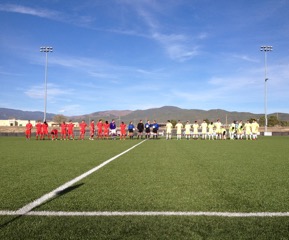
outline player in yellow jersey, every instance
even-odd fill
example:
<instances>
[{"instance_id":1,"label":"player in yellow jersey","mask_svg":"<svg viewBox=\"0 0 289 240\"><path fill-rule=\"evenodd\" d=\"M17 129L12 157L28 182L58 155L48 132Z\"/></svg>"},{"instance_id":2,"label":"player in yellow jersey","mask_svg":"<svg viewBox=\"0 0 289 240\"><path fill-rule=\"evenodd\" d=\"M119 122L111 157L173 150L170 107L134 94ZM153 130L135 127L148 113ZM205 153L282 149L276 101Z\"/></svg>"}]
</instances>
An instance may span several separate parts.
<instances>
[{"instance_id":1,"label":"player in yellow jersey","mask_svg":"<svg viewBox=\"0 0 289 240\"><path fill-rule=\"evenodd\" d=\"M211 139L214 140L214 124L212 121L209 125L208 123L208 137L210 141Z\"/></svg>"},{"instance_id":2,"label":"player in yellow jersey","mask_svg":"<svg viewBox=\"0 0 289 240\"><path fill-rule=\"evenodd\" d=\"M177 140L181 140L182 131L183 125L180 121L179 119L178 122L175 127L176 127L177 131Z\"/></svg>"},{"instance_id":3,"label":"player in yellow jersey","mask_svg":"<svg viewBox=\"0 0 289 240\"><path fill-rule=\"evenodd\" d=\"M238 140L242 140L244 135L244 130L243 126L244 128L243 124L242 120L241 120L238 125L238 128L236 129L237 133L237 138Z\"/></svg>"},{"instance_id":4,"label":"player in yellow jersey","mask_svg":"<svg viewBox=\"0 0 289 240\"><path fill-rule=\"evenodd\" d=\"M217 122L214 123L216 135L216 139L222 139L222 135L221 128L222 125L219 119L218 118Z\"/></svg>"},{"instance_id":5,"label":"player in yellow jersey","mask_svg":"<svg viewBox=\"0 0 289 240\"><path fill-rule=\"evenodd\" d=\"M235 138L235 122L234 122L230 124L229 131L229 135L231 140L234 140Z\"/></svg>"},{"instance_id":6,"label":"player in yellow jersey","mask_svg":"<svg viewBox=\"0 0 289 240\"><path fill-rule=\"evenodd\" d=\"M198 131L199 127L199 125L196 120L193 125L193 137L196 141L198 139L199 135Z\"/></svg>"},{"instance_id":7,"label":"player in yellow jersey","mask_svg":"<svg viewBox=\"0 0 289 240\"><path fill-rule=\"evenodd\" d=\"M168 120L166 126L166 140L171 139L172 135L172 130L173 126L171 122L169 121L171 120Z\"/></svg>"},{"instance_id":8,"label":"player in yellow jersey","mask_svg":"<svg viewBox=\"0 0 289 240\"><path fill-rule=\"evenodd\" d=\"M259 131L259 125L255 119L254 118L252 125L251 123L252 136L253 140L257 140L257 135Z\"/></svg>"},{"instance_id":9,"label":"player in yellow jersey","mask_svg":"<svg viewBox=\"0 0 289 240\"><path fill-rule=\"evenodd\" d=\"M224 140L226 140L227 136L227 131L225 127L226 126L221 126L221 132L223 141Z\"/></svg>"},{"instance_id":10,"label":"player in yellow jersey","mask_svg":"<svg viewBox=\"0 0 289 240\"><path fill-rule=\"evenodd\" d=\"M185 136L187 140L189 140L191 135L191 125L189 121L187 121L185 125Z\"/></svg>"},{"instance_id":11,"label":"player in yellow jersey","mask_svg":"<svg viewBox=\"0 0 289 240\"><path fill-rule=\"evenodd\" d=\"M207 129L208 125L206 121L204 119L201 125L202 137L202 139L206 139L207 137Z\"/></svg>"},{"instance_id":12,"label":"player in yellow jersey","mask_svg":"<svg viewBox=\"0 0 289 240\"><path fill-rule=\"evenodd\" d=\"M244 126L246 139L247 141L248 139L252 140L251 124L248 119Z\"/></svg>"}]
</instances>

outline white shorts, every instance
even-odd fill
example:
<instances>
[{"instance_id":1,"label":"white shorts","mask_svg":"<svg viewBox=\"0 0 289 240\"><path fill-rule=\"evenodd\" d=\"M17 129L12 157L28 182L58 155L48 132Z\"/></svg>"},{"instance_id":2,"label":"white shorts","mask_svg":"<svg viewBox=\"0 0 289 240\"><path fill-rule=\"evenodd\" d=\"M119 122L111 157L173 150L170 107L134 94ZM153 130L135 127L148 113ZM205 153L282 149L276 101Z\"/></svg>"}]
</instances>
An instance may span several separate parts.
<instances>
[{"instance_id":1,"label":"white shorts","mask_svg":"<svg viewBox=\"0 0 289 240\"><path fill-rule=\"evenodd\" d=\"M110 131L111 135L116 135L116 129L111 129Z\"/></svg>"}]
</instances>

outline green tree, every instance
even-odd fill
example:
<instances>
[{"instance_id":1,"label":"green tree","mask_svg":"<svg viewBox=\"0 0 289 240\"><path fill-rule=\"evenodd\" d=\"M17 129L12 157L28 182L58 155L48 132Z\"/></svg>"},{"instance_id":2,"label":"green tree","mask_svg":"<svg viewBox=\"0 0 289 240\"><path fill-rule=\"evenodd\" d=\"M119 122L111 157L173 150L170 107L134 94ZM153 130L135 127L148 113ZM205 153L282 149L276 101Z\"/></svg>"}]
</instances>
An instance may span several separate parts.
<instances>
[{"instance_id":1,"label":"green tree","mask_svg":"<svg viewBox=\"0 0 289 240\"><path fill-rule=\"evenodd\" d=\"M203 120L208 124L211 122L206 118L206 119Z\"/></svg>"},{"instance_id":2,"label":"green tree","mask_svg":"<svg viewBox=\"0 0 289 240\"><path fill-rule=\"evenodd\" d=\"M280 121L279 123L282 127L287 126L289 126L289 122L285 121Z\"/></svg>"},{"instance_id":3,"label":"green tree","mask_svg":"<svg viewBox=\"0 0 289 240\"><path fill-rule=\"evenodd\" d=\"M261 118L260 116L259 122L260 127L261 126L265 126L265 117L263 116Z\"/></svg>"},{"instance_id":4,"label":"green tree","mask_svg":"<svg viewBox=\"0 0 289 240\"><path fill-rule=\"evenodd\" d=\"M175 120L170 120L174 128L177 123L177 121Z\"/></svg>"},{"instance_id":5,"label":"green tree","mask_svg":"<svg viewBox=\"0 0 289 240\"><path fill-rule=\"evenodd\" d=\"M275 126L279 124L279 121L276 116L272 115L274 116L270 116L268 119L268 126L273 127L271 126Z\"/></svg>"},{"instance_id":6,"label":"green tree","mask_svg":"<svg viewBox=\"0 0 289 240\"><path fill-rule=\"evenodd\" d=\"M255 119L256 118L252 118L248 119L251 124ZM260 125L260 121L259 119L259 123ZM265 121L264 120L264 122L265 122Z\"/></svg>"}]
</instances>

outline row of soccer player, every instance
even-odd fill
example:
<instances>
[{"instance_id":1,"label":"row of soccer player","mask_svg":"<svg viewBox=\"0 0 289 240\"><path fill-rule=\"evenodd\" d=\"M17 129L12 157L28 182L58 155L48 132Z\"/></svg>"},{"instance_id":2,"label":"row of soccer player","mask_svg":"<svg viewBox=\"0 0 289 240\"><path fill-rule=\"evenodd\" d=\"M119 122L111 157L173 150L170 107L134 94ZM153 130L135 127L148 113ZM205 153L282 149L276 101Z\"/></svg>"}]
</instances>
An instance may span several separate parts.
<instances>
[{"instance_id":1,"label":"row of soccer player","mask_svg":"<svg viewBox=\"0 0 289 240\"><path fill-rule=\"evenodd\" d=\"M190 139L191 135L195 140L201 135L203 139L226 139L227 135L227 130L221 123L219 119L215 122L208 123L205 120L199 125L197 121L192 124L188 121L184 124L179 120L175 127L176 131L177 139L182 139L182 133L185 135L186 139ZM80 134L79 139L83 140L88 126L90 135L89 140L94 140L94 136L97 129L97 138L104 138L108 139L109 135L114 139L116 139L117 133L117 127L115 121L113 120L109 123L100 119L95 125L94 119L88 125L83 119L79 126ZM125 139L128 131L129 138L133 139L136 129L137 131L137 137L142 138L144 133L146 138L158 138L159 125L155 120L151 124L149 120L144 124L142 120L140 120L136 128L132 122L127 125L123 122L119 125L120 133L120 139ZM251 124L248 120L244 125L242 122L234 121L229 128L229 135L230 139L242 139L244 136L248 139L256 139L257 137L259 126L255 119ZM36 130L36 139L45 139L46 136L53 140L58 138L58 128L53 128L49 134L47 122L41 123L39 120L35 126ZM69 123L63 122L60 126L61 139L65 140L68 139L74 139L74 125L71 120ZM173 124L168 120L165 127L166 133L166 139L172 139ZM32 125L29 120L26 129L26 138L30 140L31 136ZM201 129L201 134L199 133L199 129Z\"/></svg>"},{"instance_id":2,"label":"row of soccer player","mask_svg":"<svg viewBox=\"0 0 289 240\"><path fill-rule=\"evenodd\" d=\"M97 138L104 138L108 139L109 135L114 139L116 139L117 133L117 127L114 119L109 123L100 119L96 124L93 119L88 125L83 119L79 126L79 139L82 140L84 139L88 126L89 128L89 140L94 140L95 134L97 130ZM69 121L69 123L63 122L59 125L61 131L59 132L58 127L54 127L49 133L48 125L46 121L42 123L39 119L35 126L36 131L36 140L44 140L46 137L53 140L58 138L59 133L61 136L61 140L74 139L74 130L75 124ZM142 138L144 130L145 128L146 138L150 137L150 128L153 128L153 132L154 138L157 138L157 133L159 126L155 120L152 125L149 121L144 125L141 119L137 126L138 132L138 138ZM134 137L135 127L131 121L128 126L123 122L119 125L120 133L120 139L125 139L127 134L128 129L128 134L131 139ZM26 126L25 134L27 139L31 139L31 135L33 127L29 120Z\"/></svg>"},{"instance_id":3,"label":"row of soccer player","mask_svg":"<svg viewBox=\"0 0 289 240\"><path fill-rule=\"evenodd\" d=\"M198 139L201 134L201 139L227 139L228 134L225 126L221 123L219 119L215 122L211 122L208 124L205 120L199 125L196 120L192 125L188 120L184 126L179 119L178 123L175 126L177 134L177 139L181 139L183 133L186 139L190 139L192 135L193 139ZM229 129L229 137L231 140L238 139L251 139L256 140L259 133L259 125L256 120L253 120L252 124L248 120L244 125L242 121L238 122L237 120L230 124ZM166 126L166 138L167 140L172 138L172 131L173 125L168 119ZM199 133L200 128L201 132Z\"/></svg>"},{"instance_id":4,"label":"row of soccer player","mask_svg":"<svg viewBox=\"0 0 289 240\"><path fill-rule=\"evenodd\" d=\"M109 123L106 121L99 120L95 125L94 119L88 124L83 120L79 125L79 133L80 131L79 139L83 140L85 136L88 126L90 135L89 140L94 140L94 136L97 128L97 138L108 138L109 134L114 139L116 139L117 133L117 127L115 121L113 120ZM58 138L59 132L62 140L70 139L74 139L74 130L75 124L69 121L69 123L63 122L60 125L60 133L58 127L54 127L49 133L49 128L47 122L45 121L42 123L40 120L36 123L35 128L36 136L36 140L44 140L46 137L53 140ZM120 131L120 138L125 140L127 125L123 122L119 125ZM26 126L25 134L27 139L31 138L32 129L33 127L29 120ZM135 130L135 128L132 122L128 125L128 129L130 138L133 138L133 134ZM138 128L141 138L144 127L141 120L141 124L138 124L139 128ZM158 130L158 124L153 125L156 126Z\"/></svg>"}]
</instances>

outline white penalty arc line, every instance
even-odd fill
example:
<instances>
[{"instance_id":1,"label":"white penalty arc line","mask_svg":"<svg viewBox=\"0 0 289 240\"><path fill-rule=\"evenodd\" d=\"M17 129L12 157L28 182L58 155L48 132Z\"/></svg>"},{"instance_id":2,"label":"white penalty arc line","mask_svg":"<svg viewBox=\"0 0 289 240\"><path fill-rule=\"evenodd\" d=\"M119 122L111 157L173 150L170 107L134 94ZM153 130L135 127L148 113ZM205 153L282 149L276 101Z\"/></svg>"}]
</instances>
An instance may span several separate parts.
<instances>
[{"instance_id":1,"label":"white penalty arc line","mask_svg":"<svg viewBox=\"0 0 289 240\"><path fill-rule=\"evenodd\" d=\"M130 151L141 144L147 140L144 140L121 153L109 159L101 164L97 166L77 177L64 184L52 191L48 193L28 204L21 208L16 211L16 215L22 215L26 214L36 207L56 196L60 192L66 189L79 181L93 173L121 156Z\"/></svg>"},{"instance_id":2,"label":"white penalty arc line","mask_svg":"<svg viewBox=\"0 0 289 240\"><path fill-rule=\"evenodd\" d=\"M153 212L149 211L145 212L124 212L120 211L112 212L104 211L106 212L75 212L53 211L30 211L24 215L31 216L56 216L60 217L71 216L79 216L83 217L96 216L108 216L106 217L115 216L172 216L194 216L217 217L230 217L240 218L261 217L289 217L289 212L247 212L249 213L243 212L169 212L171 211L165 212ZM23 215L16 211L0 211L0 215Z\"/></svg>"}]
</instances>

